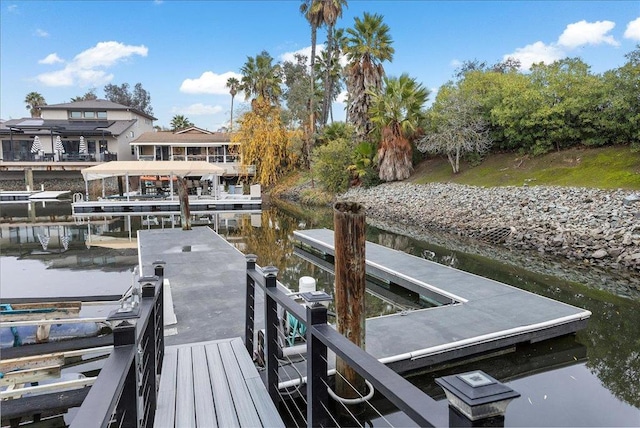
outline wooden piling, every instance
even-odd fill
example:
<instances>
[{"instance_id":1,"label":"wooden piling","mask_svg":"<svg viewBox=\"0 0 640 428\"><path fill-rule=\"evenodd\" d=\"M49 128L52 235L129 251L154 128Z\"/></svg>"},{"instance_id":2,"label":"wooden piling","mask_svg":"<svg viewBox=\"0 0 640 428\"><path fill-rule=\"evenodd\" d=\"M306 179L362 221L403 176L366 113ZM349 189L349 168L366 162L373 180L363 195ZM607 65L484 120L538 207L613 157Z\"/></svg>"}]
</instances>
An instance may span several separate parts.
<instances>
[{"instance_id":1,"label":"wooden piling","mask_svg":"<svg viewBox=\"0 0 640 428\"><path fill-rule=\"evenodd\" d=\"M25 168L25 178L26 190L29 191L34 191L34 185L33 170L30 168Z\"/></svg>"},{"instance_id":2,"label":"wooden piling","mask_svg":"<svg viewBox=\"0 0 640 428\"><path fill-rule=\"evenodd\" d=\"M365 345L365 245L365 211L362 205L352 202L339 202L334 205L335 278L335 298L337 330L355 344L364 349ZM345 398L356 398L361 394L366 394L364 379L360 376L339 357L336 362L336 368L339 373L336 377L336 395Z\"/></svg>"},{"instance_id":3,"label":"wooden piling","mask_svg":"<svg viewBox=\"0 0 640 428\"><path fill-rule=\"evenodd\" d=\"M181 218L182 230L191 230L190 215L189 198L188 194L187 179L184 177L178 177L177 181L178 189L178 193L180 205L180 212Z\"/></svg>"}]
</instances>

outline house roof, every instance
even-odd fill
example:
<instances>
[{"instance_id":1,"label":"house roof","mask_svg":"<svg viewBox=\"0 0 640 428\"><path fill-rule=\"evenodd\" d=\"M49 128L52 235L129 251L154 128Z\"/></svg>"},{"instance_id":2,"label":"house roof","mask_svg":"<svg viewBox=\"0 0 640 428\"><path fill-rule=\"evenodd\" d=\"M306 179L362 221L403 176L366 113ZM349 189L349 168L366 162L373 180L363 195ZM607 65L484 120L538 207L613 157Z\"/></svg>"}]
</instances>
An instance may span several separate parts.
<instances>
[{"instance_id":1,"label":"house roof","mask_svg":"<svg viewBox=\"0 0 640 428\"><path fill-rule=\"evenodd\" d=\"M221 175L226 171L224 169L211 163L203 161L111 161L80 170L86 181L118 176L153 176L158 175L163 176L167 176L171 175L183 177L188 176L201 176L210 174Z\"/></svg>"},{"instance_id":2,"label":"house roof","mask_svg":"<svg viewBox=\"0 0 640 428\"><path fill-rule=\"evenodd\" d=\"M40 118L23 118L5 121L0 126L0 135L7 135L11 132L16 133L41 134L45 135L52 133L58 135L60 134L70 136L87 136L110 135L117 136L123 133L137 121L135 120L118 120L114 121L100 120L47 120Z\"/></svg>"},{"instance_id":3,"label":"house roof","mask_svg":"<svg viewBox=\"0 0 640 428\"><path fill-rule=\"evenodd\" d=\"M90 100L48 105L38 106L39 109L44 110L70 110L75 109L101 111L109 110L128 111L132 111L139 115L153 120L157 120L156 118L140 110L127 106L104 99L97 99L95 100Z\"/></svg>"},{"instance_id":4,"label":"house roof","mask_svg":"<svg viewBox=\"0 0 640 428\"><path fill-rule=\"evenodd\" d=\"M179 143L231 143L230 138L231 134L227 133L174 133L170 131L158 131L156 132L146 132L141 135L130 144L135 145L162 144Z\"/></svg>"}]
</instances>

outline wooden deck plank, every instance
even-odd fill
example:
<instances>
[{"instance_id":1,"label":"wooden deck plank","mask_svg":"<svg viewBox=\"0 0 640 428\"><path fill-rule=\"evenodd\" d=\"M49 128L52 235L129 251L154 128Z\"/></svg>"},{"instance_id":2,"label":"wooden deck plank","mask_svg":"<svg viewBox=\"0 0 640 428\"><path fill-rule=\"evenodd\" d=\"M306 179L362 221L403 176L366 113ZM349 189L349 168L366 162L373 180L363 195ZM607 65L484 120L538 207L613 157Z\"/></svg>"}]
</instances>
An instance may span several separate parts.
<instances>
[{"instance_id":1,"label":"wooden deck plank","mask_svg":"<svg viewBox=\"0 0 640 428\"><path fill-rule=\"evenodd\" d=\"M251 358L245 358L248 354L245 346L243 341L239 338L234 338L230 343L233 349L234 353L238 356L237 361L240 367L244 379L249 379L255 377L260 377Z\"/></svg>"},{"instance_id":2,"label":"wooden deck plank","mask_svg":"<svg viewBox=\"0 0 640 428\"><path fill-rule=\"evenodd\" d=\"M176 405L175 426L182 428L196 428L195 413L194 393L193 384L194 382L193 377L192 356L191 347L179 347L178 352L177 379L176 388Z\"/></svg>"},{"instance_id":3,"label":"wooden deck plank","mask_svg":"<svg viewBox=\"0 0 640 428\"><path fill-rule=\"evenodd\" d=\"M261 426L266 427L283 427L285 426L274 404L271 400L260 376L247 379L246 380L247 387L261 421Z\"/></svg>"},{"instance_id":4,"label":"wooden deck plank","mask_svg":"<svg viewBox=\"0 0 640 428\"><path fill-rule=\"evenodd\" d=\"M224 368L217 344L210 344L205 346L207 361L209 368L209 374L212 390L217 411L216 413L218 425L222 427L241 427L234 409L233 400L229 389L227 377L225 373Z\"/></svg>"},{"instance_id":5,"label":"wooden deck plank","mask_svg":"<svg viewBox=\"0 0 640 428\"><path fill-rule=\"evenodd\" d=\"M196 423L198 427L209 427L214 428L218 426L216 420L216 407L210 380L208 374L208 368L206 355L204 346L200 345L192 348L193 371L194 385Z\"/></svg>"},{"instance_id":6,"label":"wooden deck plank","mask_svg":"<svg viewBox=\"0 0 640 428\"><path fill-rule=\"evenodd\" d=\"M164 356L163 367L160 383L154 425L155 428L174 428L175 411L175 407L177 363L177 348L166 347Z\"/></svg>"},{"instance_id":7,"label":"wooden deck plank","mask_svg":"<svg viewBox=\"0 0 640 428\"><path fill-rule=\"evenodd\" d=\"M261 422L259 418L254 404L243 377L242 372L237 362L238 358L242 358L242 354L236 356L230 343L219 343L220 355L222 360L229 384L230 391L233 399L240 426L245 427L255 427L260 426ZM246 352L244 356L248 357Z\"/></svg>"}]
</instances>

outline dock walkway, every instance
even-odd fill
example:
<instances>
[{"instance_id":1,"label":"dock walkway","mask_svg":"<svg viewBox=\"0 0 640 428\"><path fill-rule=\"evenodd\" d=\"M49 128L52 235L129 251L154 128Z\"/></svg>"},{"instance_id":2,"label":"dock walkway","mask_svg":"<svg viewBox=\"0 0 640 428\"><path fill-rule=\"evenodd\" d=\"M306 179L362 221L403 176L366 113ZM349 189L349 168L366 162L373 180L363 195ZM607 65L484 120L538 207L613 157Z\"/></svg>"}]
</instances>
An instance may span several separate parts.
<instances>
[{"instance_id":1,"label":"dock walkway","mask_svg":"<svg viewBox=\"0 0 640 428\"><path fill-rule=\"evenodd\" d=\"M512 286L449 267L373 243L366 242L366 269L368 274L417 292L439 302L441 306L368 319L366 323L366 351L398 371L406 371L479 353L499 350L524 342L534 342L573 333L585 327L591 312L525 291ZM327 254L334 255L334 232L327 229L295 231L293 236L301 242Z\"/></svg>"},{"instance_id":2,"label":"dock walkway","mask_svg":"<svg viewBox=\"0 0 640 428\"><path fill-rule=\"evenodd\" d=\"M166 347L154 426L158 428L189 427L283 427L284 424L240 338L228 339Z\"/></svg>"}]
</instances>

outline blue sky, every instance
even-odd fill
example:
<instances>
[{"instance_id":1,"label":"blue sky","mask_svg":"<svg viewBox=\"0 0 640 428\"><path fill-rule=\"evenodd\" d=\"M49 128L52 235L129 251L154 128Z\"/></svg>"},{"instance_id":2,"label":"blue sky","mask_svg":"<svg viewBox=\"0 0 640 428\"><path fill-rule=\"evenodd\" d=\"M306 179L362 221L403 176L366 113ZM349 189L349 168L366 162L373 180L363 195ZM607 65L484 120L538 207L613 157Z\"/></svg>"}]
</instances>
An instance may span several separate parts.
<instances>
[{"instance_id":1,"label":"blue sky","mask_svg":"<svg viewBox=\"0 0 640 428\"><path fill-rule=\"evenodd\" d=\"M297 51L309 51L311 30L299 12L300 1L152 1L0 1L0 118L5 119L25 117L29 115L24 103L25 95L32 91L40 92L49 104L65 103L94 87L101 99L105 84L140 83L150 94L156 125L168 126L174 114L183 114L199 127L215 130L229 122L230 96L224 85L228 76L237 75L247 58L266 49L277 61L289 58ZM564 57L581 57L597 73L621 66L627 54L640 42L640 1L628 1L359 1L351 0L338 23L339 27L351 27L355 18L366 12L382 14L394 41L395 55L392 63L383 64L388 75L410 74L425 86L434 90L451 78L461 61L477 59L492 64L510 56L521 58L525 67L533 61L549 62ZM344 118L344 105L339 103L333 107L336 119ZM235 101L237 115L242 108L243 99L240 94ZM319 31L318 43L325 41L325 31Z\"/></svg>"}]
</instances>

